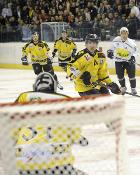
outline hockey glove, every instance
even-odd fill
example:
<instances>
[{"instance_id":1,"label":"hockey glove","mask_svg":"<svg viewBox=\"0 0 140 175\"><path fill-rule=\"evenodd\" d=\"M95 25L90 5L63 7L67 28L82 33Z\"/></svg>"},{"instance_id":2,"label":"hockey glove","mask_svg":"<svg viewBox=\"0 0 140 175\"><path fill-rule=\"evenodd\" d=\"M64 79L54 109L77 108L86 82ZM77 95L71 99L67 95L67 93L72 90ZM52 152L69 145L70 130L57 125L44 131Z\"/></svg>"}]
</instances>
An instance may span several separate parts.
<instances>
[{"instance_id":1,"label":"hockey glove","mask_svg":"<svg viewBox=\"0 0 140 175\"><path fill-rule=\"evenodd\" d=\"M121 91L119 87L116 83L112 82L112 83L108 85L112 93L116 94L120 94L121 92Z\"/></svg>"},{"instance_id":2,"label":"hockey glove","mask_svg":"<svg viewBox=\"0 0 140 175\"><path fill-rule=\"evenodd\" d=\"M136 61L134 56L131 56L131 59L129 61L130 64L135 64L135 60Z\"/></svg>"},{"instance_id":3,"label":"hockey glove","mask_svg":"<svg viewBox=\"0 0 140 175\"><path fill-rule=\"evenodd\" d=\"M103 94L109 94L109 91L107 87L101 87L100 89L100 93Z\"/></svg>"},{"instance_id":4,"label":"hockey glove","mask_svg":"<svg viewBox=\"0 0 140 175\"><path fill-rule=\"evenodd\" d=\"M90 73L87 71L85 71L81 76L80 78L82 79L84 84L86 85L90 85L92 83L90 81L91 77Z\"/></svg>"},{"instance_id":5,"label":"hockey glove","mask_svg":"<svg viewBox=\"0 0 140 175\"><path fill-rule=\"evenodd\" d=\"M26 56L25 56L21 58L22 64L23 65L29 65L28 61Z\"/></svg>"},{"instance_id":6,"label":"hockey glove","mask_svg":"<svg viewBox=\"0 0 140 175\"><path fill-rule=\"evenodd\" d=\"M114 55L113 50L109 49L108 51L107 49L107 56L108 58L113 59Z\"/></svg>"},{"instance_id":7,"label":"hockey glove","mask_svg":"<svg viewBox=\"0 0 140 175\"><path fill-rule=\"evenodd\" d=\"M78 50L74 49L73 50L73 51L71 55L71 56L74 60L76 52Z\"/></svg>"}]
</instances>

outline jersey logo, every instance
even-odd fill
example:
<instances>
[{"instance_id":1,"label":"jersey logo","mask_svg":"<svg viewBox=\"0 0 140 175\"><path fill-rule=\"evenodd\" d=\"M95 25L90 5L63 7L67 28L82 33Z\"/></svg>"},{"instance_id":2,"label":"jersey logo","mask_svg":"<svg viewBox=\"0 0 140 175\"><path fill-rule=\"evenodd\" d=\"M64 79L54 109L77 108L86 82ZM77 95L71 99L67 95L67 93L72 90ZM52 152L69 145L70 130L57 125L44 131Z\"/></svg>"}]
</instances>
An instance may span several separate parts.
<instances>
[{"instance_id":1,"label":"jersey logo","mask_svg":"<svg viewBox=\"0 0 140 175\"><path fill-rule=\"evenodd\" d=\"M85 57L87 61L91 60L91 56L89 55L85 55Z\"/></svg>"}]
</instances>

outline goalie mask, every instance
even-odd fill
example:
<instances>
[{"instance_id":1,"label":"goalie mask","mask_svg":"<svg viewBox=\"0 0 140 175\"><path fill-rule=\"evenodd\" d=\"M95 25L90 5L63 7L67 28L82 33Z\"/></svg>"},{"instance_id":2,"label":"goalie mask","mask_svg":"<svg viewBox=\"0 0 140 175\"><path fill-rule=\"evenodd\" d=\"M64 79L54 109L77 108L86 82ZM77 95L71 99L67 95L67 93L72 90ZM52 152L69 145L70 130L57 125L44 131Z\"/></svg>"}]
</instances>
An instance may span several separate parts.
<instances>
[{"instance_id":1,"label":"goalie mask","mask_svg":"<svg viewBox=\"0 0 140 175\"><path fill-rule=\"evenodd\" d=\"M46 72L41 72L43 73L40 73L37 77L33 86L33 91L40 92L48 93L52 93L56 92L57 88L57 83L54 78L50 73Z\"/></svg>"}]
</instances>

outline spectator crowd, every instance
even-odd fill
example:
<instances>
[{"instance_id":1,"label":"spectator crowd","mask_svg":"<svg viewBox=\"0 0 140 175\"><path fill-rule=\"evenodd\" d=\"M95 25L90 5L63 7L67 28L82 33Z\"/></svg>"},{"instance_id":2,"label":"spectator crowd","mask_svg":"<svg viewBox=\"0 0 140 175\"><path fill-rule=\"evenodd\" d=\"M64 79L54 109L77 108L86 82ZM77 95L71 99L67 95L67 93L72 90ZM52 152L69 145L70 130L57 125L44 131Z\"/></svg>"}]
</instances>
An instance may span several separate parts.
<instances>
[{"instance_id":1,"label":"spectator crowd","mask_svg":"<svg viewBox=\"0 0 140 175\"><path fill-rule=\"evenodd\" d=\"M26 35L27 39L30 37L30 32L33 30L40 30L40 24L43 22L67 22L71 28L69 30L72 37L84 37L87 33L92 32L96 33L98 35L104 40L107 35L112 36L116 35L119 29L123 26L127 26L130 32L130 37L134 39L140 37L140 1L138 0L0 0L0 35L10 33L10 34L16 32L17 39L19 35L19 41L22 35Z\"/></svg>"}]
</instances>

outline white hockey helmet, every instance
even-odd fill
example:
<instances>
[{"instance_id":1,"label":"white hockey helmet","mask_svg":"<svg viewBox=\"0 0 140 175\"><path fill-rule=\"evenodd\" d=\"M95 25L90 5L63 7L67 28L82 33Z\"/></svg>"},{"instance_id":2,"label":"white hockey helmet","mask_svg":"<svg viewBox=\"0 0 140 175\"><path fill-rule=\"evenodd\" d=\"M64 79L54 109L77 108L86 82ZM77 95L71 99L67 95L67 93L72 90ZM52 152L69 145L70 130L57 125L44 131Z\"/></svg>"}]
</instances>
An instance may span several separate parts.
<instances>
[{"instance_id":1,"label":"white hockey helmet","mask_svg":"<svg viewBox=\"0 0 140 175\"><path fill-rule=\"evenodd\" d=\"M124 31L128 33L129 33L129 31L127 27L122 27L120 30L120 34Z\"/></svg>"},{"instance_id":2,"label":"white hockey helmet","mask_svg":"<svg viewBox=\"0 0 140 175\"><path fill-rule=\"evenodd\" d=\"M57 91L57 83L53 76L54 75L49 74L51 73L45 72L41 72L43 73L40 73L37 77L33 86L33 91L39 92L52 93L53 93Z\"/></svg>"}]
</instances>

